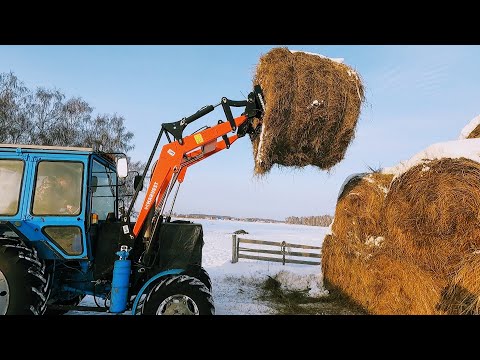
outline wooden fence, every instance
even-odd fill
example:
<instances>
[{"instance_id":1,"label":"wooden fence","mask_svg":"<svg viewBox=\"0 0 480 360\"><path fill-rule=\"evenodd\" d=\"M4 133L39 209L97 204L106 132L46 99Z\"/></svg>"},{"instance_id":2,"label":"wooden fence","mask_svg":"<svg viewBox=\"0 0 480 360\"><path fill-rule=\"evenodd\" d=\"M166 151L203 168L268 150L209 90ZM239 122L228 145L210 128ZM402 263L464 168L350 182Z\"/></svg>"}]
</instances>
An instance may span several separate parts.
<instances>
[{"instance_id":1,"label":"wooden fence","mask_svg":"<svg viewBox=\"0 0 480 360\"><path fill-rule=\"evenodd\" d=\"M315 265L320 265L319 261L301 260L295 259L299 257L310 258L321 258L321 247L298 244L292 244L284 241L280 242L247 239L238 237L237 235L232 235L232 263L237 263L240 258L277 262L288 263ZM240 245L242 244L254 244L265 245L270 247L266 249L256 248L247 248ZM314 250L320 250L317 252L307 252L291 251L292 248ZM275 255L279 255L282 257L274 256L266 256L250 255L251 253ZM279 248L279 250L275 250L275 248Z\"/></svg>"}]
</instances>

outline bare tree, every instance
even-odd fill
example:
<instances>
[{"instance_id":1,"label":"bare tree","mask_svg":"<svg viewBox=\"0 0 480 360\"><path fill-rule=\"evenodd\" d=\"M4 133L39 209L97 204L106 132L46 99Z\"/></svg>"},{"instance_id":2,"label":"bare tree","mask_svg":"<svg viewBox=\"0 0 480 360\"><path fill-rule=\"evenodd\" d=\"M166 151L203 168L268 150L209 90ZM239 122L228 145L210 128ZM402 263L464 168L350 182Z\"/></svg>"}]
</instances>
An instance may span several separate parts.
<instances>
[{"instance_id":1,"label":"bare tree","mask_svg":"<svg viewBox=\"0 0 480 360\"><path fill-rule=\"evenodd\" d=\"M122 116L105 114L103 115L98 115L91 121L86 124L83 141L94 148L107 152L122 152L127 153L135 147L131 142L133 140L134 134L126 129L124 122L125 120Z\"/></svg>"},{"instance_id":2,"label":"bare tree","mask_svg":"<svg viewBox=\"0 0 480 360\"><path fill-rule=\"evenodd\" d=\"M85 131L91 121L93 109L85 101L80 98L71 98L62 104L61 111L61 117L62 121L58 122L55 122L51 129L52 134L55 138L54 143L56 145L82 146L89 146L85 142Z\"/></svg>"},{"instance_id":3,"label":"bare tree","mask_svg":"<svg viewBox=\"0 0 480 360\"><path fill-rule=\"evenodd\" d=\"M0 142L4 143L91 147L99 151L124 153L128 156L128 152L134 149L133 140L134 134L126 129L124 117L114 114L93 115L93 109L86 101L79 97L67 98L59 89L48 89L41 87L34 90L29 89L11 72L9 73L0 73ZM121 190L120 194L128 205L129 199L128 195L133 193L133 174L126 179L126 187ZM129 169L141 172L144 166L142 162L130 160Z\"/></svg>"},{"instance_id":4,"label":"bare tree","mask_svg":"<svg viewBox=\"0 0 480 360\"><path fill-rule=\"evenodd\" d=\"M31 96L31 100L28 106L28 112L30 120L32 124L32 128L28 135L29 137L28 143L47 145L54 145L57 134L53 133L52 130L57 123L61 123L62 119L61 109L63 105L64 95L57 90L50 90L42 88L38 88Z\"/></svg>"},{"instance_id":5,"label":"bare tree","mask_svg":"<svg viewBox=\"0 0 480 360\"><path fill-rule=\"evenodd\" d=\"M126 209L129 207L132 199L132 195L133 195L135 191L134 186L134 176L142 174L145 168L146 163L139 161L132 161L130 157L127 157L129 170L128 175L122 182L124 186L119 187L119 196L123 201ZM144 180L144 190L148 185L149 177ZM138 215L138 212L133 208L132 213L133 217L134 216Z\"/></svg>"},{"instance_id":6,"label":"bare tree","mask_svg":"<svg viewBox=\"0 0 480 360\"><path fill-rule=\"evenodd\" d=\"M12 73L2 73L0 77L0 141L4 142L46 145L75 146L89 146L105 152L122 152L127 153L135 147L132 143L134 134L126 129L125 120L122 116L115 114L93 115L93 109L86 101L79 97L67 98L59 89L48 89L40 87L33 91L29 89Z\"/></svg>"},{"instance_id":7,"label":"bare tree","mask_svg":"<svg viewBox=\"0 0 480 360\"><path fill-rule=\"evenodd\" d=\"M10 142L17 143L26 140L31 129L32 125L28 115L28 109L31 96L29 91L18 79L13 73L0 74L0 142Z\"/></svg>"}]
</instances>

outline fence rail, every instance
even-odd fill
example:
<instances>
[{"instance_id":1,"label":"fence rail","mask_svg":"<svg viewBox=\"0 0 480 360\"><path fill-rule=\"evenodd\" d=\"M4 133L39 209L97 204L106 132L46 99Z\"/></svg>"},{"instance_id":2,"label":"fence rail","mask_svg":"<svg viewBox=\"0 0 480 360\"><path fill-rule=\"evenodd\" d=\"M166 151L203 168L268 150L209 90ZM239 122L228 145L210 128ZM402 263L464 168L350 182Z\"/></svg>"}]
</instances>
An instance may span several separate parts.
<instances>
[{"instance_id":1,"label":"fence rail","mask_svg":"<svg viewBox=\"0 0 480 360\"><path fill-rule=\"evenodd\" d=\"M289 258L292 257L321 258L320 251L316 252L307 252L291 251L290 248L313 250L321 250L321 247L308 245L287 243L286 241L279 242L260 240L247 239L239 237L236 235L232 235L232 263L237 263L240 258L266 261L281 262L285 265L285 263L289 263L313 265L320 265L320 261L301 260ZM249 248L240 246L240 244L251 244L264 245L272 247L278 247L280 250L255 248ZM282 257L266 256L260 256L245 254L246 253L253 253L264 254L279 255Z\"/></svg>"}]
</instances>

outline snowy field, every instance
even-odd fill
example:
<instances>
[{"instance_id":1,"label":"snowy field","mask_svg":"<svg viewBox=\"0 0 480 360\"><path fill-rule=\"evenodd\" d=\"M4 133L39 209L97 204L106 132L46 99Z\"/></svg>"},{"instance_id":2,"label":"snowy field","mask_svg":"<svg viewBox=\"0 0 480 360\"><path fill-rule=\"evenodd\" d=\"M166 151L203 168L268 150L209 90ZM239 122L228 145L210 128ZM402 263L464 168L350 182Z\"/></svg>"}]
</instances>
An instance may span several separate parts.
<instances>
[{"instance_id":1,"label":"snowy field","mask_svg":"<svg viewBox=\"0 0 480 360\"><path fill-rule=\"evenodd\" d=\"M321 270L321 266L293 264L282 265L282 263L240 259L238 263L232 264L232 233L241 229L247 231L249 235L239 235L244 238L274 241L284 241L295 244L321 246L325 235L329 230L329 228L299 225L260 223L222 220L195 220L203 225L204 234L203 265L211 277L213 288L213 293L217 315L248 315L273 314L274 310L267 303L257 299L259 294L258 285L269 277L279 274L278 279L286 289L308 290L310 296L323 296L329 293L324 290ZM87 296L80 305L95 306L92 296ZM70 311L68 315L81 314L95 314L93 313ZM249 243L247 247L256 247Z\"/></svg>"}]
</instances>

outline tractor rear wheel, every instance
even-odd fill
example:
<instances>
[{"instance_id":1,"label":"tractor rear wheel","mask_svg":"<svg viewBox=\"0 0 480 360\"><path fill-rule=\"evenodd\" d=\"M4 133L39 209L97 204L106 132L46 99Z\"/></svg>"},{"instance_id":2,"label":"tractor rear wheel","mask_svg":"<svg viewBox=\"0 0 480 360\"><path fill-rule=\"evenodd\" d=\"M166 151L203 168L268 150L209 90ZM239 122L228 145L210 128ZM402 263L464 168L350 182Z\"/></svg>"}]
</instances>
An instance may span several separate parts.
<instances>
[{"instance_id":1,"label":"tractor rear wheel","mask_svg":"<svg viewBox=\"0 0 480 360\"><path fill-rule=\"evenodd\" d=\"M35 249L31 249L20 242L3 239L0 239L0 315L40 315L44 313L49 294L50 286L49 275L46 273L44 261L39 258Z\"/></svg>"},{"instance_id":2,"label":"tractor rear wheel","mask_svg":"<svg viewBox=\"0 0 480 360\"><path fill-rule=\"evenodd\" d=\"M177 275L164 278L157 284L152 289L146 297L142 310L142 315L214 315L215 311L212 294L206 286L199 279L186 275Z\"/></svg>"}]
</instances>

